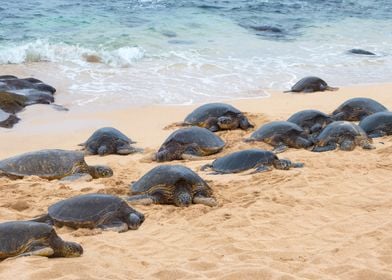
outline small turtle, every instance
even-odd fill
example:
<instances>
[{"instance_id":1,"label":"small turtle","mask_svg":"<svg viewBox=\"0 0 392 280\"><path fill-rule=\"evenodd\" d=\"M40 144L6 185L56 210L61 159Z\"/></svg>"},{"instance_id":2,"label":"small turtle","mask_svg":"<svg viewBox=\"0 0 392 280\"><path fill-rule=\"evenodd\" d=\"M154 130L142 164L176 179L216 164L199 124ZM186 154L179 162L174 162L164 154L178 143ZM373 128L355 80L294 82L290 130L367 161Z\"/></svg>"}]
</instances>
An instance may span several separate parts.
<instances>
[{"instance_id":1,"label":"small turtle","mask_svg":"<svg viewBox=\"0 0 392 280\"><path fill-rule=\"evenodd\" d=\"M341 120L350 121L359 121L368 116L377 112L387 111L388 109L384 106L378 102L372 99L368 98L353 98L346 101L339 106L332 114L333 119L343 121Z\"/></svg>"},{"instance_id":2,"label":"small turtle","mask_svg":"<svg viewBox=\"0 0 392 280\"><path fill-rule=\"evenodd\" d=\"M228 104L222 103L211 103L200 106L196 109L186 117L183 124L188 125L194 125L206 128L214 132L221 130L230 130L240 128L245 130L254 127L249 122L242 112L232 106Z\"/></svg>"},{"instance_id":3,"label":"small turtle","mask_svg":"<svg viewBox=\"0 0 392 280\"><path fill-rule=\"evenodd\" d=\"M148 172L137 181L133 183L130 187L132 194L128 199L131 203L149 204L153 203L162 204L173 204L180 207L186 207L193 203L196 204L203 204L209 206L214 206L218 204L215 199L211 197L212 193L212 189L208 185L200 176L187 167L180 165L161 165L154 168Z\"/></svg>"},{"instance_id":4,"label":"small turtle","mask_svg":"<svg viewBox=\"0 0 392 280\"><path fill-rule=\"evenodd\" d=\"M330 87L325 81L320 78L312 76L311 76L300 79L294 86L292 86L291 90L284 92L301 92L308 93L320 91L324 91L328 90L329 91L334 91L339 89L336 87Z\"/></svg>"},{"instance_id":5,"label":"small turtle","mask_svg":"<svg viewBox=\"0 0 392 280\"><path fill-rule=\"evenodd\" d=\"M105 177L109 177L113 175L113 171L109 167L103 166L88 166L84 159L84 155L82 152L61 150L57 149L46 149L22 154L9 158L0 161L0 176L5 176L14 179L22 178L25 176L33 175L50 180L54 179L73 180L81 178L87 179Z\"/></svg>"},{"instance_id":6,"label":"small turtle","mask_svg":"<svg viewBox=\"0 0 392 280\"><path fill-rule=\"evenodd\" d=\"M271 170L271 166L275 167L276 169L287 170L292 167L296 168L303 167L303 163L293 163L289 160L283 159L279 159L273 152L259 149L249 149L235 152L222 157L215 160L210 164L204 165L201 170L206 170L204 169L210 168L219 174L236 173L255 168L255 171L251 173L253 173L266 171Z\"/></svg>"},{"instance_id":7,"label":"small turtle","mask_svg":"<svg viewBox=\"0 0 392 280\"><path fill-rule=\"evenodd\" d=\"M374 138L381 137L387 135L392 135L392 112L386 111L385 112L381 112L375 113L366 117L366 118L362 119L359 125L368 135L370 138Z\"/></svg>"},{"instance_id":8,"label":"small turtle","mask_svg":"<svg viewBox=\"0 0 392 280\"><path fill-rule=\"evenodd\" d=\"M133 209L122 199L116 196L105 194L85 194L63 200L51 205L48 209L48 213L31 221L42 222L62 227L63 226L68 226L74 228L100 228L106 230L112 230L120 232L124 232L130 229L136 230L144 221L144 215Z\"/></svg>"},{"instance_id":9,"label":"small turtle","mask_svg":"<svg viewBox=\"0 0 392 280\"><path fill-rule=\"evenodd\" d=\"M80 257L83 253L83 248L77 243L63 241L56 233L52 226L42 223L27 221L13 221L0 224L0 260L12 257L27 256L63 257Z\"/></svg>"},{"instance_id":10,"label":"small turtle","mask_svg":"<svg viewBox=\"0 0 392 280\"><path fill-rule=\"evenodd\" d=\"M97 130L89 137L87 141L78 145L83 147L86 155L93 155L98 154L102 156L110 154L116 154L125 155L130 154L136 152L140 150L131 146L130 144L136 143L129 138L117 129L110 127L105 127Z\"/></svg>"},{"instance_id":11,"label":"small turtle","mask_svg":"<svg viewBox=\"0 0 392 280\"><path fill-rule=\"evenodd\" d=\"M308 138L304 130L296 124L286 121L273 121L262 126L257 130L247 139L245 139L246 142L257 141L262 141L273 146L275 153L279 153L284 151L288 149L288 147L301 148L308 148L312 146L312 142Z\"/></svg>"},{"instance_id":12,"label":"small turtle","mask_svg":"<svg viewBox=\"0 0 392 280\"><path fill-rule=\"evenodd\" d=\"M333 120L329 115L328 115L324 113L317 110L304 110L296 113L291 116L287 121L296 124L302 128L308 135L313 135L313 136L320 132L325 126L334 121Z\"/></svg>"},{"instance_id":13,"label":"small turtle","mask_svg":"<svg viewBox=\"0 0 392 280\"><path fill-rule=\"evenodd\" d=\"M8 128L12 128L20 119L14 114L8 113L0 109L0 127Z\"/></svg>"},{"instance_id":14,"label":"small turtle","mask_svg":"<svg viewBox=\"0 0 392 280\"><path fill-rule=\"evenodd\" d=\"M175 131L168 137L154 156L154 160L159 162L183 159L190 159L213 154L222 150L225 144L223 140L219 137L207 129L198 127L192 127L188 128L182 128Z\"/></svg>"},{"instance_id":15,"label":"small turtle","mask_svg":"<svg viewBox=\"0 0 392 280\"><path fill-rule=\"evenodd\" d=\"M315 144L312 151L317 152L321 152L333 150L337 148L338 143L340 150L348 151L352 151L356 146L360 146L364 149L371 149L375 148L370 144L373 141L368 137L366 133L362 128L355 124L347 121L337 121L328 125L318 136L315 140Z\"/></svg>"},{"instance_id":16,"label":"small turtle","mask_svg":"<svg viewBox=\"0 0 392 280\"><path fill-rule=\"evenodd\" d=\"M349 52L347 53L362 55L375 56L376 54L372 52L366 50L360 49L351 49L347 51Z\"/></svg>"}]
</instances>

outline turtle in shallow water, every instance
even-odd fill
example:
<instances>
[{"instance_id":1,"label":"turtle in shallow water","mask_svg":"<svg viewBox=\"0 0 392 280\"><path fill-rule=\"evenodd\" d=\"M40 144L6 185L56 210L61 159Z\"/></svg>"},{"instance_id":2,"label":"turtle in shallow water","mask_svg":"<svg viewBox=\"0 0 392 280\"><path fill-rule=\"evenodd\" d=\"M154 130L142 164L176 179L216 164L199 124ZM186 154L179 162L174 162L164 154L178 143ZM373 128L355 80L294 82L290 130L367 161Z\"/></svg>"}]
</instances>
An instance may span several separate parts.
<instances>
[{"instance_id":1,"label":"turtle in shallow water","mask_svg":"<svg viewBox=\"0 0 392 280\"><path fill-rule=\"evenodd\" d=\"M364 149L371 149L375 148L371 144L372 140L368 136L364 130L356 124L346 121L337 121L328 125L318 136L315 140L314 147L312 151L317 152L321 152L328 151L336 149L339 145L340 150L348 151L352 151L356 146L360 146Z\"/></svg>"},{"instance_id":2,"label":"turtle in shallow water","mask_svg":"<svg viewBox=\"0 0 392 280\"><path fill-rule=\"evenodd\" d=\"M54 179L73 180L81 178L88 179L94 178L109 177L113 175L113 171L108 166L90 166L85 162L83 152L55 149L46 149L22 154L10 158L4 159L0 161L0 176L5 176L13 179L17 179L32 175L51 180Z\"/></svg>"},{"instance_id":3,"label":"turtle in shallow water","mask_svg":"<svg viewBox=\"0 0 392 280\"><path fill-rule=\"evenodd\" d=\"M140 149L135 148L130 145L136 143L129 138L117 129L110 127L105 127L97 130L88 138L86 142L78 145L83 147L84 151L85 149L85 154L89 155L93 155L97 154L101 156L112 154L116 154L125 155L140 151Z\"/></svg>"},{"instance_id":4,"label":"turtle in shallow water","mask_svg":"<svg viewBox=\"0 0 392 280\"><path fill-rule=\"evenodd\" d=\"M186 117L183 124L186 125L193 125L209 129L211 131L215 132L221 130L230 130L240 128L245 130L253 127L243 113L234 107L228 104L222 103L210 103L201 106L197 108Z\"/></svg>"},{"instance_id":5,"label":"turtle in shallow water","mask_svg":"<svg viewBox=\"0 0 392 280\"><path fill-rule=\"evenodd\" d=\"M392 112L386 111L385 112L381 112L375 113L366 117L362 119L359 125L368 135L370 138L374 138L381 137L387 135L392 135Z\"/></svg>"},{"instance_id":6,"label":"turtle in shallow water","mask_svg":"<svg viewBox=\"0 0 392 280\"><path fill-rule=\"evenodd\" d=\"M288 147L301 148L308 148L312 146L312 142L308 138L304 130L296 124L286 121L273 121L262 126L252 134L249 138L245 139L246 142L258 141L262 141L273 146L275 153L279 153L284 151L288 149Z\"/></svg>"},{"instance_id":7,"label":"turtle in shallow water","mask_svg":"<svg viewBox=\"0 0 392 280\"><path fill-rule=\"evenodd\" d=\"M144 215L133 209L122 199L116 196L105 194L85 194L66 199L58 202L52 205L48 208L48 213L32 221L42 222L59 226L68 226L74 228L100 228L106 230L112 230L120 232L124 232L130 229L136 230L144 221Z\"/></svg>"},{"instance_id":8,"label":"turtle in shallow water","mask_svg":"<svg viewBox=\"0 0 392 280\"><path fill-rule=\"evenodd\" d=\"M164 142L156 154L155 154L153 159L159 162L183 159L190 159L213 154L222 150L225 144L223 140L219 137L207 129L198 127L191 127L189 128L181 128L172 133Z\"/></svg>"},{"instance_id":9,"label":"turtle in shallow water","mask_svg":"<svg viewBox=\"0 0 392 280\"><path fill-rule=\"evenodd\" d=\"M362 55L375 56L376 54L372 52L366 50L360 49L351 49L347 51L348 53Z\"/></svg>"},{"instance_id":10,"label":"turtle in shallow water","mask_svg":"<svg viewBox=\"0 0 392 280\"><path fill-rule=\"evenodd\" d=\"M77 257L83 255L83 248L77 243L63 241L56 233L52 226L42 223L27 221L13 221L0 224L0 260L12 257L23 256L34 256L57 257Z\"/></svg>"},{"instance_id":11,"label":"turtle in shallow water","mask_svg":"<svg viewBox=\"0 0 392 280\"><path fill-rule=\"evenodd\" d=\"M255 169L253 173L266 171L271 169L271 167L275 167L276 169L287 170L291 168L296 168L303 167L303 163L293 163L289 160L285 159L279 159L273 152L259 149L249 149L235 152L214 160L211 164L203 165L202 170L210 168L219 174L236 173L251 169Z\"/></svg>"},{"instance_id":12,"label":"turtle in shallow water","mask_svg":"<svg viewBox=\"0 0 392 280\"><path fill-rule=\"evenodd\" d=\"M130 188L132 195L128 199L131 203L152 204L150 203L165 204L173 204L182 207L186 207L193 203L196 204L203 204L209 206L214 206L218 204L215 199L211 197L212 193L212 189L208 185L200 176L187 167L180 165L161 165L154 168L148 172L137 181L133 183Z\"/></svg>"},{"instance_id":13,"label":"turtle in shallow water","mask_svg":"<svg viewBox=\"0 0 392 280\"><path fill-rule=\"evenodd\" d=\"M318 77L311 76L300 79L296 84L292 86L291 90L284 92L301 92L308 93L320 91L334 91L339 89L336 87L330 87L325 81Z\"/></svg>"},{"instance_id":14,"label":"turtle in shallow water","mask_svg":"<svg viewBox=\"0 0 392 280\"><path fill-rule=\"evenodd\" d=\"M346 101L339 106L332 114L332 118L336 120L355 121L359 121L366 117L370 115L378 112L387 111L388 109L384 106L378 102L370 98L364 98L361 97L357 98L353 98Z\"/></svg>"},{"instance_id":15,"label":"turtle in shallow water","mask_svg":"<svg viewBox=\"0 0 392 280\"><path fill-rule=\"evenodd\" d=\"M320 111L316 110L302 110L292 115L287 121L296 124L302 128L308 135L312 135L312 137L314 137L327 125L332 122L333 122L333 119L328 115Z\"/></svg>"}]
</instances>

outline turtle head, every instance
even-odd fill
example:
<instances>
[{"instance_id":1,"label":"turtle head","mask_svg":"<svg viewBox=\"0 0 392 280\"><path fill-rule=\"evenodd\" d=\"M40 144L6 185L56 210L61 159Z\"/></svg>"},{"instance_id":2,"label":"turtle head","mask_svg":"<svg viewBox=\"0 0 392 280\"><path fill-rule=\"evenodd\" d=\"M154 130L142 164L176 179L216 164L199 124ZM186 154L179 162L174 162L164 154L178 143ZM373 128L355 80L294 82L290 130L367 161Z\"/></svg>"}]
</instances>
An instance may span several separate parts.
<instances>
[{"instance_id":1,"label":"turtle head","mask_svg":"<svg viewBox=\"0 0 392 280\"><path fill-rule=\"evenodd\" d=\"M97 151L97 153L101 156L105 156L103 155L109 154L109 151L107 146L105 145L103 145L99 147Z\"/></svg>"},{"instance_id":2,"label":"turtle head","mask_svg":"<svg viewBox=\"0 0 392 280\"><path fill-rule=\"evenodd\" d=\"M144 222L145 218L143 214L138 212L139 211L134 211L130 213L129 213L127 218L127 222L129 229L135 230L139 228L142 223Z\"/></svg>"},{"instance_id":3,"label":"turtle head","mask_svg":"<svg viewBox=\"0 0 392 280\"><path fill-rule=\"evenodd\" d=\"M160 162L168 161L169 159L169 153L165 150L161 151L159 151L155 154L154 154L152 159L155 161Z\"/></svg>"},{"instance_id":4,"label":"turtle head","mask_svg":"<svg viewBox=\"0 0 392 280\"><path fill-rule=\"evenodd\" d=\"M82 255L83 253L83 249L81 245L75 242L64 242L56 255L63 257L78 257Z\"/></svg>"},{"instance_id":5,"label":"turtle head","mask_svg":"<svg viewBox=\"0 0 392 280\"><path fill-rule=\"evenodd\" d=\"M239 124L239 120L240 119L227 116L221 116L223 117L219 117L217 121L217 125L222 129L227 130L234 129L238 128Z\"/></svg>"},{"instance_id":6,"label":"turtle head","mask_svg":"<svg viewBox=\"0 0 392 280\"><path fill-rule=\"evenodd\" d=\"M174 193L173 201L176 206L181 207L187 207L191 205L192 203L192 198L191 194L188 189L184 186L180 186L178 187L177 187Z\"/></svg>"},{"instance_id":7,"label":"turtle head","mask_svg":"<svg viewBox=\"0 0 392 280\"><path fill-rule=\"evenodd\" d=\"M89 170L90 172L90 174L94 179L99 178L105 178L110 177L113 175L113 171L110 167L98 165L94 166L90 166Z\"/></svg>"},{"instance_id":8,"label":"turtle head","mask_svg":"<svg viewBox=\"0 0 392 280\"><path fill-rule=\"evenodd\" d=\"M273 164L276 169L286 170L290 169L291 166L292 168L292 164L290 160L282 159L275 159L273 163Z\"/></svg>"}]
</instances>

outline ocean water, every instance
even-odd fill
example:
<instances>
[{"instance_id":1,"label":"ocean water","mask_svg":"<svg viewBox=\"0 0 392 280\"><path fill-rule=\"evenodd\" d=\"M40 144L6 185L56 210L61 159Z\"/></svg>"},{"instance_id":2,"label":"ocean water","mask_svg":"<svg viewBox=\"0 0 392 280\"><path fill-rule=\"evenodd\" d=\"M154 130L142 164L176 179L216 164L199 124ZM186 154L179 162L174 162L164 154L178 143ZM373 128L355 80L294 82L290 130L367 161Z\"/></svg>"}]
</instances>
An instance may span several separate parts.
<instances>
[{"instance_id":1,"label":"ocean water","mask_svg":"<svg viewBox=\"0 0 392 280\"><path fill-rule=\"evenodd\" d=\"M333 86L346 86L357 84L392 82L392 0L283 0L120 0L19 0L15 1L2 1L0 8L0 64L31 66L38 73L45 72L49 65L53 75L64 80L69 93L76 104L81 106L94 102L106 103L119 101L124 104L182 104L213 101L231 98L250 98L266 96L269 90L286 90L300 78L310 75L320 76ZM354 55L346 52L353 48L359 48L374 52L375 56Z\"/></svg>"}]
</instances>

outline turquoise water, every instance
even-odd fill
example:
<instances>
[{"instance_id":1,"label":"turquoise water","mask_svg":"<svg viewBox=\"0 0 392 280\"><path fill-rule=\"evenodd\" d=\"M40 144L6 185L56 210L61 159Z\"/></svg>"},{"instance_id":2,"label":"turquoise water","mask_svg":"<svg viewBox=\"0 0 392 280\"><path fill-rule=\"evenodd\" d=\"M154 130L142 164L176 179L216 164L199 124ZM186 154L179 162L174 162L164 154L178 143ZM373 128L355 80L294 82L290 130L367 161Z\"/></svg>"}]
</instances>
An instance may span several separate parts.
<instances>
[{"instance_id":1,"label":"turquoise water","mask_svg":"<svg viewBox=\"0 0 392 280\"><path fill-rule=\"evenodd\" d=\"M114 99L133 104L157 103L178 104L219 100L223 98L242 98L263 96L263 90L285 90L300 78L309 75L321 76L332 86L392 82L392 0L331 1L311 0L256 1L244 0L211 1L125 0L106 1L74 0L21 0L3 3L0 8L0 64L24 65L33 63L35 68L45 70L49 62L53 70L67 81L67 90L80 105L98 101L105 102ZM347 49L360 48L374 52L377 56L365 56L348 54Z\"/></svg>"}]
</instances>

